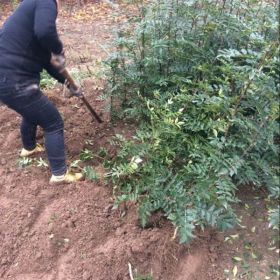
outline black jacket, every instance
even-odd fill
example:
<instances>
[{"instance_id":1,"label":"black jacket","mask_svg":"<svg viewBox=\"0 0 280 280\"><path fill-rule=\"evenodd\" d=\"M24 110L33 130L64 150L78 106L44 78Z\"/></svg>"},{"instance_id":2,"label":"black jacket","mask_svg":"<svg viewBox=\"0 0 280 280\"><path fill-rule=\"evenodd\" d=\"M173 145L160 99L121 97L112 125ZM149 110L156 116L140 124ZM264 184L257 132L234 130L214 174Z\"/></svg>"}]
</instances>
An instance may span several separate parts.
<instances>
[{"instance_id":1,"label":"black jacket","mask_svg":"<svg viewBox=\"0 0 280 280\"><path fill-rule=\"evenodd\" d=\"M58 36L56 26L57 8L55 0L24 0L7 20L0 31L0 74L5 75L17 81L22 81L27 79L39 81L41 72L44 67L50 74L60 82L64 84L64 78L50 63L51 53L58 54L62 51L63 46Z\"/></svg>"}]
</instances>

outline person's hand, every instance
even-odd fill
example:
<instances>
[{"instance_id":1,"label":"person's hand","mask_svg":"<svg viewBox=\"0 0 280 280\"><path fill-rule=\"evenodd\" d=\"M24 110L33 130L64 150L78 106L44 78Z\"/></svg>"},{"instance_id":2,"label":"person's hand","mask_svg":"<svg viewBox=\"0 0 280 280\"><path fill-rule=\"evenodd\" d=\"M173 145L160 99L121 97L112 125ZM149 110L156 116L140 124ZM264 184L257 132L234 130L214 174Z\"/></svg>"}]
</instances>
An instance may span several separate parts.
<instances>
[{"instance_id":1,"label":"person's hand","mask_svg":"<svg viewBox=\"0 0 280 280\"><path fill-rule=\"evenodd\" d=\"M63 51L59 54L53 54L52 52L51 59L51 64L60 71L64 69L65 67L66 61L64 53L64 51Z\"/></svg>"},{"instance_id":2,"label":"person's hand","mask_svg":"<svg viewBox=\"0 0 280 280\"><path fill-rule=\"evenodd\" d=\"M74 96L79 97L81 97L83 95L83 91L81 87L75 87L72 85L71 85L66 79L65 84L68 89L70 94L66 96L68 96L70 98Z\"/></svg>"}]
</instances>

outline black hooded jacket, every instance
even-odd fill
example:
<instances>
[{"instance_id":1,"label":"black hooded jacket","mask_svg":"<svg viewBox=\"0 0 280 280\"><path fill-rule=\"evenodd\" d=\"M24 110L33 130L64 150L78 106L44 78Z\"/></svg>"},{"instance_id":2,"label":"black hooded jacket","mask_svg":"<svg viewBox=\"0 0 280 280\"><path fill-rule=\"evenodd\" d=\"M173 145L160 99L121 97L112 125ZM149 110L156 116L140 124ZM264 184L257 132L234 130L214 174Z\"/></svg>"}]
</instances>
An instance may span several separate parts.
<instances>
[{"instance_id":1,"label":"black hooded jacket","mask_svg":"<svg viewBox=\"0 0 280 280\"><path fill-rule=\"evenodd\" d=\"M58 36L56 27L57 7L55 0L24 0L7 20L0 31L0 74L7 76L16 81L35 80L39 83L40 73L44 68L55 78L60 82L64 84L64 78L50 63L51 53L57 54L61 53L63 46Z\"/></svg>"}]
</instances>

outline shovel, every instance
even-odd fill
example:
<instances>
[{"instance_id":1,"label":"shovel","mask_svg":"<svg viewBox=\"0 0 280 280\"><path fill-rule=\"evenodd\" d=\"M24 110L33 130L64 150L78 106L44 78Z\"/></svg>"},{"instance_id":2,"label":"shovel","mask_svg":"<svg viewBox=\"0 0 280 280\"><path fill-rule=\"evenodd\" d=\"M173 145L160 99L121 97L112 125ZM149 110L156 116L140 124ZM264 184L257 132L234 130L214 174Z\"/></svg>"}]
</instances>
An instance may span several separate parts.
<instances>
[{"instance_id":1,"label":"shovel","mask_svg":"<svg viewBox=\"0 0 280 280\"><path fill-rule=\"evenodd\" d=\"M102 123L103 121L101 119L89 103L85 97L83 93L82 95L78 96L83 102L86 106L92 115L97 121L98 123ZM61 73L68 82L70 85L74 90L78 90L79 88L76 84L75 82L69 73L66 69L63 69L61 72Z\"/></svg>"}]
</instances>

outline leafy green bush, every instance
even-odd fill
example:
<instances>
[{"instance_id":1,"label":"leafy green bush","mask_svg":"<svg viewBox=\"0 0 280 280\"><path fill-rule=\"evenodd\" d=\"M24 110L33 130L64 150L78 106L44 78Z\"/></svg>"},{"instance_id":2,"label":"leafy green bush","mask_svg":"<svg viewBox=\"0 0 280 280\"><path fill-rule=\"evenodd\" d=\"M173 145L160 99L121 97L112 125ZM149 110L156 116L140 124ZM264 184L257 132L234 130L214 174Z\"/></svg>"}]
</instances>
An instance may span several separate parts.
<instances>
[{"instance_id":1,"label":"leafy green bush","mask_svg":"<svg viewBox=\"0 0 280 280\"><path fill-rule=\"evenodd\" d=\"M277 27L276 10L270 2L250 0L245 2L239 0L227 1L199 0L195 1L177 0L157 0L148 6L140 5L140 15L133 25L133 29L125 28L117 42L118 51L110 59L111 72L109 78L111 94L119 100L123 106L123 113L139 121L139 128L132 140L128 140L119 135L113 142L120 147L116 160L112 162L111 177L119 192L118 202L126 200L137 200L139 204L139 213L143 226L147 223L149 215L160 208L179 230L180 242L186 242L192 237L195 226L213 225L223 230L233 226L235 222L235 215L231 205L237 201L236 190L246 184L252 184L257 187L266 186L272 198L279 199L279 174L277 138L279 138L279 110L278 106L279 76L279 46L277 40ZM270 221L276 221L275 217Z\"/></svg>"}]
</instances>

